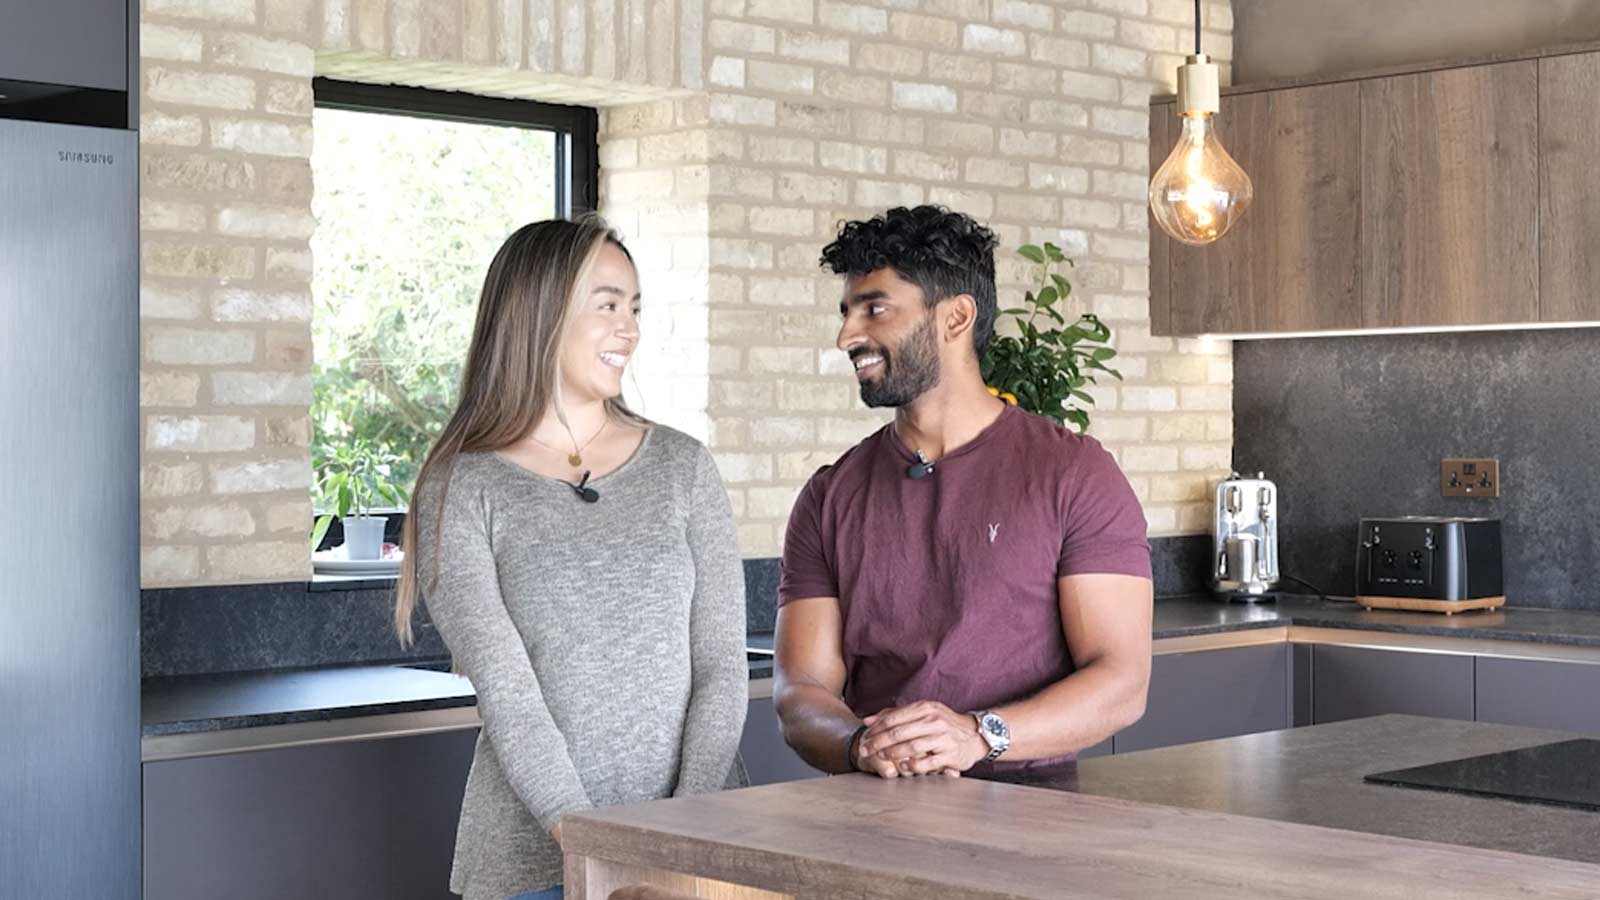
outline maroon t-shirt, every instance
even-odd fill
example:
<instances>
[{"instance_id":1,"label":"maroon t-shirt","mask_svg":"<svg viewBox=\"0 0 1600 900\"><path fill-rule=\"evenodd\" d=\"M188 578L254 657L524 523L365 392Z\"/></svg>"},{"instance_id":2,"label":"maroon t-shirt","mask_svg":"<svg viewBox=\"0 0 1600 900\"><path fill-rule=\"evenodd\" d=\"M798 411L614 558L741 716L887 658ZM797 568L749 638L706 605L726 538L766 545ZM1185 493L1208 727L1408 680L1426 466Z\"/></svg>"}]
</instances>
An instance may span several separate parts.
<instances>
[{"instance_id":1,"label":"maroon t-shirt","mask_svg":"<svg viewBox=\"0 0 1600 900\"><path fill-rule=\"evenodd\" d=\"M779 604L812 597L838 597L843 621L843 650L847 673L844 700L859 717L922 700L937 700L958 711L984 710L1028 697L1074 671L1062 628L1056 579L1072 574L1113 573L1149 578L1152 571L1144 517L1132 489L1110 454L1094 439L1078 435L1042 417L1008 406L985 431L936 462L934 474L918 480L906 476L916 458L888 425L810 478L791 513L783 552Z\"/></svg>"}]
</instances>

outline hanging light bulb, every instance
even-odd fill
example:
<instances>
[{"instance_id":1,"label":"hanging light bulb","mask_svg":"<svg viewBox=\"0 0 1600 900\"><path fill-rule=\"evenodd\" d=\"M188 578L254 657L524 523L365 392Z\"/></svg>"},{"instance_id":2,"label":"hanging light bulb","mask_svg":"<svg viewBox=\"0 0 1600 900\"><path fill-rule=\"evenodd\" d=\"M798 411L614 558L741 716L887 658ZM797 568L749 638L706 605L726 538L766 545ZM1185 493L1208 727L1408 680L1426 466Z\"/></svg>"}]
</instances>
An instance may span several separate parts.
<instances>
[{"instance_id":1,"label":"hanging light bulb","mask_svg":"<svg viewBox=\"0 0 1600 900\"><path fill-rule=\"evenodd\" d=\"M1214 118L1220 107L1218 69L1200 49L1200 2L1195 0L1195 51L1178 70L1178 103L1183 129L1175 147L1151 179L1149 190L1150 205L1157 224L1172 237L1189 245L1206 245L1223 236L1242 215L1252 199L1253 189L1248 176L1226 151L1217 137Z\"/></svg>"}]
</instances>

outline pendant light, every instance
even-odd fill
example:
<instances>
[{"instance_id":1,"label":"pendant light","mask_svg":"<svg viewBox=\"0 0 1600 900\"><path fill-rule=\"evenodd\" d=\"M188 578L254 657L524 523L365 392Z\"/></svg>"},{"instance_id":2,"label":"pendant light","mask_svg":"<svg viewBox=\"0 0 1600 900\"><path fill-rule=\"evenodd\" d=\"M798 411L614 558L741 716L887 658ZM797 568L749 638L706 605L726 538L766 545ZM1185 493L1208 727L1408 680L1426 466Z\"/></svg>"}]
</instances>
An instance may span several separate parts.
<instances>
[{"instance_id":1,"label":"pendant light","mask_svg":"<svg viewBox=\"0 0 1600 900\"><path fill-rule=\"evenodd\" d=\"M1151 179L1148 198L1156 223L1174 239L1190 245L1206 245L1222 237L1243 214L1254 194L1250 178L1227 153L1216 136L1215 117L1220 107L1218 67L1201 51L1201 2L1195 0L1195 51L1177 71L1177 105L1182 118L1182 131L1175 147Z\"/></svg>"}]
</instances>

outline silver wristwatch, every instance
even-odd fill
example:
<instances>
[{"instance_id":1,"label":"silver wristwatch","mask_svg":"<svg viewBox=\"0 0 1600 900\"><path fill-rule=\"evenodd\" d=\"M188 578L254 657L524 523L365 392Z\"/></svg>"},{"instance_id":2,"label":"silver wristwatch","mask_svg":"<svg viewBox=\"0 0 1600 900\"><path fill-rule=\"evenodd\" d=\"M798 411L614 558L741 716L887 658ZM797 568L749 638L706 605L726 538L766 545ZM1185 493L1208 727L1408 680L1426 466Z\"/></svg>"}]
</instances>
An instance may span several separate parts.
<instances>
[{"instance_id":1,"label":"silver wristwatch","mask_svg":"<svg viewBox=\"0 0 1600 900\"><path fill-rule=\"evenodd\" d=\"M993 761L1007 750L1011 740L1008 727L1003 718L990 710L971 713L977 721L979 733L990 749L983 762Z\"/></svg>"}]
</instances>

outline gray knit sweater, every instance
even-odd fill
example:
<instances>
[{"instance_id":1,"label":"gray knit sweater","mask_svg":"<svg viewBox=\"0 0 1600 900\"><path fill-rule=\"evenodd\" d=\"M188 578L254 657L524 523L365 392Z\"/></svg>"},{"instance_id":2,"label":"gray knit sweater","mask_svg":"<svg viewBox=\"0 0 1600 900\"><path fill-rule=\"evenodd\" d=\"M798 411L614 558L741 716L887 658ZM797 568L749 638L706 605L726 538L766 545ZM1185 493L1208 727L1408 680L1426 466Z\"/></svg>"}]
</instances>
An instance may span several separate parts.
<instances>
[{"instance_id":1,"label":"gray knit sweater","mask_svg":"<svg viewBox=\"0 0 1600 900\"><path fill-rule=\"evenodd\" d=\"M742 573L729 500L708 451L692 438L657 424L627 464L589 484L601 494L597 503L585 503L560 482L530 472L495 453L464 453L455 463L441 520L437 485L423 485L411 507L418 520L418 569L428 614L476 691L483 724L465 794L450 887L470 900L497 900L560 883L563 858L547 831L565 814L592 808L717 790L743 779L736 758L748 697Z\"/></svg>"}]
</instances>

